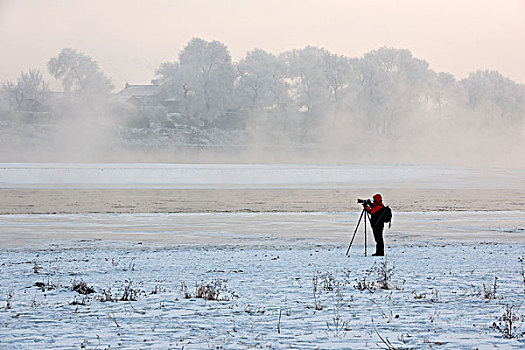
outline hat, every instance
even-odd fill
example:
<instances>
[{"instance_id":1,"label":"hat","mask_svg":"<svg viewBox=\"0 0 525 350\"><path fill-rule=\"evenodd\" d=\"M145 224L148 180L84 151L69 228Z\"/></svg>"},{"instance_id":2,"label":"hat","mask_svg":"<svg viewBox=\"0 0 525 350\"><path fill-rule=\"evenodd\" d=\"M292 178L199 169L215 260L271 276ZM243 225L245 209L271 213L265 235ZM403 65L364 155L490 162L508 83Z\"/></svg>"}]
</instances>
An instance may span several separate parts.
<instances>
[{"instance_id":1,"label":"hat","mask_svg":"<svg viewBox=\"0 0 525 350\"><path fill-rule=\"evenodd\" d=\"M382 198L381 194L376 194L373 196L374 202L378 203L382 202Z\"/></svg>"}]
</instances>

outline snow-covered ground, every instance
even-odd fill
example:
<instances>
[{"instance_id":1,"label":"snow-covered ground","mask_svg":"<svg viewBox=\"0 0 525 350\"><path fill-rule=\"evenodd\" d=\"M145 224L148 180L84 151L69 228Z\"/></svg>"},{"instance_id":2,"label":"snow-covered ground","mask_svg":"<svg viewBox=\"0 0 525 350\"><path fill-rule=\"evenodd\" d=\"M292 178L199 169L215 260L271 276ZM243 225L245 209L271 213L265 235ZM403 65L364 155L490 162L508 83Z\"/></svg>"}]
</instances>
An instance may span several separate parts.
<instances>
[{"instance_id":1,"label":"snow-covered ground","mask_svg":"<svg viewBox=\"0 0 525 350\"><path fill-rule=\"evenodd\" d=\"M1 276L0 347L7 349L66 349L147 348L163 349L252 348L351 349L386 348L380 337L391 342L395 348L520 349L524 347L523 339L505 339L499 330L491 328L494 322L499 323L508 307L518 318L513 323L523 331L524 289L519 258L524 256L523 245L490 243L478 244L407 244L390 247L386 259L363 257L361 253L345 257L346 246L336 244L312 246L299 244L247 246L192 246L164 247L130 243L100 248L98 242L88 241L66 247L56 246L51 249L4 250L0 252ZM218 291L218 300L206 300L196 295L198 286L208 286L212 293ZM83 282L95 292L82 295L72 289ZM385 270L388 276L388 289L380 289Z\"/></svg>"},{"instance_id":2,"label":"snow-covered ground","mask_svg":"<svg viewBox=\"0 0 525 350\"><path fill-rule=\"evenodd\" d=\"M397 213L392 229L386 231L387 255L385 259L363 255L363 231L358 232L348 258L345 254L357 217L356 213L304 213L152 214L12 215L0 217L3 236L18 237L16 246L0 250L0 348L83 348L92 349L119 348L194 349L213 348L346 348L359 349L387 347L380 338L389 339L395 348L524 348L523 339L505 339L500 331L491 327L500 321L508 306L512 308L520 332L525 331L525 282L519 257L525 257L523 212L441 212L437 213ZM196 297L198 286L218 293L218 301ZM93 288L93 293L83 294L73 290L74 285L83 285ZM387 271L389 289L380 289L381 274ZM374 250L369 244L368 255Z\"/></svg>"},{"instance_id":3,"label":"snow-covered ground","mask_svg":"<svg viewBox=\"0 0 525 350\"><path fill-rule=\"evenodd\" d=\"M230 185L255 187L266 186L295 187L306 186L368 188L380 185L396 188L449 188L516 188L525 189L525 170L492 168L492 169L411 165L278 165L256 164L96 164L24 163L0 163L0 188L21 187L71 186L88 187L129 187L133 188L156 187L209 187Z\"/></svg>"}]
</instances>

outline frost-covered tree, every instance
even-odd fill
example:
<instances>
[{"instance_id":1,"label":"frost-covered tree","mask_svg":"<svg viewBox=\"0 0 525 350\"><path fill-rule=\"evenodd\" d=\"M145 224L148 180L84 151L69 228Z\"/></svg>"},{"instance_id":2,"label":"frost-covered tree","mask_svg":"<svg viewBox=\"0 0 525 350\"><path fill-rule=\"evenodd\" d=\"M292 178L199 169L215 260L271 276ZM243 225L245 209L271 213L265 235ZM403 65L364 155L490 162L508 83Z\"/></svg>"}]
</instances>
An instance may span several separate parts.
<instances>
[{"instance_id":1,"label":"frost-covered tree","mask_svg":"<svg viewBox=\"0 0 525 350\"><path fill-rule=\"evenodd\" d=\"M162 86L169 96L173 97L176 96L183 91L182 86L183 88L182 73L178 62L164 62L156 69L155 73L158 78L152 80L152 83L156 85Z\"/></svg>"},{"instance_id":2,"label":"frost-covered tree","mask_svg":"<svg viewBox=\"0 0 525 350\"><path fill-rule=\"evenodd\" d=\"M254 138L260 143L274 145L282 143L289 143L293 137L296 126L291 115L292 100L288 92L287 71L286 63L278 57L261 49L256 49L249 52L237 65L238 76L235 87L236 104L241 111L249 116L248 122Z\"/></svg>"},{"instance_id":3,"label":"frost-covered tree","mask_svg":"<svg viewBox=\"0 0 525 350\"><path fill-rule=\"evenodd\" d=\"M310 46L300 50L293 50L281 54L281 58L286 62L288 69L288 77L291 86L290 92L294 99L298 109L302 111L306 111L313 115L322 115L328 113L340 104L345 97L354 87L356 79L355 68L355 63L346 57L339 55L333 54L324 49Z\"/></svg>"},{"instance_id":4,"label":"frost-covered tree","mask_svg":"<svg viewBox=\"0 0 525 350\"><path fill-rule=\"evenodd\" d=\"M29 69L29 72L22 72L16 83L10 82L9 81L3 84L3 89L7 94L11 107L17 107L23 99L31 99L36 100L42 103L46 102L48 90L47 84L43 79L41 72L36 69Z\"/></svg>"},{"instance_id":5,"label":"frost-covered tree","mask_svg":"<svg viewBox=\"0 0 525 350\"><path fill-rule=\"evenodd\" d=\"M356 76L355 67L355 62L352 60L344 56L334 54L330 54L325 58L324 73L329 91L330 101L333 103L338 104L343 96L353 92L344 90L353 90L355 87Z\"/></svg>"},{"instance_id":6,"label":"frost-covered tree","mask_svg":"<svg viewBox=\"0 0 525 350\"><path fill-rule=\"evenodd\" d=\"M432 107L436 107L439 113L442 113L444 107L454 104L458 98L458 87L457 82L454 76L448 73L444 72L438 72L440 73L435 73L430 81L426 94L427 100Z\"/></svg>"},{"instance_id":7,"label":"frost-covered tree","mask_svg":"<svg viewBox=\"0 0 525 350\"><path fill-rule=\"evenodd\" d=\"M296 111L302 116L301 127L302 138L314 143L319 141L320 137L324 139L334 137L332 130L336 128L349 128L354 114L357 77L355 66L355 61L339 55L333 54L322 48L308 46L304 49L285 52L279 57L287 63L287 76L290 86L290 94L294 101ZM346 133L342 132L340 137L344 138Z\"/></svg>"},{"instance_id":8,"label":"frost-covered tree","mask_svg":"<svg viewBox=\"0 0 525 350\"><path fill-rule=\"evenodd\" d=\"M409 50L383 47L365 54L358 64L358 68L361 82L360 105L364 112L368 126L381 133L386 133L394 128L399 124L415 110L420 107L420 100L424 91L426 91L428 82L431 78L431 72L428 68L428 63L412 56Z\"/></svg>"},{"instance_id":9,"label":"frost-covered tree","mask_svg":"<svg viewBox=\"0 0 525 350\"><path fill-rule=\"evenodd\" d=\"M225 45L217 41L213 41L209 42L198 38L193 38L182 51L179 56L179 61L181 73L182 92L191 106L190 111L196 116L212 122L225 113L228 109L232 108L233 86L235 79L235 72L229 51Z\"/></svg>"},{"instance_id":10,"label":"frost-covered tree","mask_svg":"<svg viewBox=\"0 0 525 350\"><path fill-rule=\"evenodd\" d=\"M50 74L57 79L61 80L64 90L66 94L80 94L84 95L89 94L102 94L109 93L113 88L111 81L100 69L97 62L87 55L70 48L65 48L60 52L58 56L50 59L47 64L48 69Z\"/></svg>"},{"instance_id":11,"label":"frost-covered tree","mask_svg":"<svg viewBox=\"0 0 525 350\"><path fill-rule=\"evenodd\" d=\"M287 86L284 80L286 72L286 65L274 55L259 49L255 49L247 54L237 65L237 68L239 76L236 85L237 101L240 106L246 106L251 112L265 110L267 111L286 108L288 102L287 95Z\"/></svg>"},{"instance_id":12,"label":"frost-covered tree","mask_svg":"<svg viewBox=\"0 0 525 350\"><path fill-rule=\"evenodd\" d=\"M478 70L459 82L466 92L468 106L479 115L483 122L523 122L525 119L525 89L523 85L517 84L496 71L485 70L485 71Z\"/></svg>"},{"instance_id":13,"label":"frost-covered tree","mask_svg":"<svg viewBox=\"0 0 525 350\"><path fill-rule=\"evenodd\" d=\"M170 97L182 103L186 112L186 117L205 124L213 122L225 114L229 109L233 108L233 89L236 75L229 51L225 45L217 41L208 41L198 38L193 38L179 54L178 61L162 63L155 72L158 77L153 83L163 87Z\"/></svg>"},{"instance_id":14,"label":"frost-covered tree","mask_svg":"<svg viewBox=\"0 0 525 350\"><path fill-rule=\"evenodd\" d=\"M330 54L327 50L315 47L309 46L303 49L289 51L281 54L281 58L287 63L288 69L287 77L290 81L291 88L290 91L295 102L296 106L299 110L313 114L321 112L328 104L332 92L329 86L329 82L326 75L328 61Z\"/></svg>"}]
</instances>

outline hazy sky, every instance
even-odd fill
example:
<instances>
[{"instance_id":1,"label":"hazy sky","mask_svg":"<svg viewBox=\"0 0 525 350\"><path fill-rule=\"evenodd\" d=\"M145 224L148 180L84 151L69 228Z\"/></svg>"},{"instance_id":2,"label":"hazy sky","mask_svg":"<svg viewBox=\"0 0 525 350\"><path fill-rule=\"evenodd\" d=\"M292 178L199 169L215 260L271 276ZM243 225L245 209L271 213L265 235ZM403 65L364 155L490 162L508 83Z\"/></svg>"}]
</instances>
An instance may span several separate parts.
<instances>
[{"instance_id":1,"label":"hazy sky","mask_svg":"<svg viewBox=\"0 0 525 350\"><path fill-rule=\"evenodd\" d=\"M517 82L525 83L525 0L402 0L396 1L358 0L143 0L0 0L0 81L16 80L21 71L36 68L47 73L45 65L49 58L57 55L62 48L70 47L86 53L95 59L119 90L126 81L133 84L149 83L154 76L154 70L162 61L176 61L178 53L192 37L222 41L229 49L236 62L250 50L258 48L274 53L303 48L307 45L323 47L332 52L350 57L358 57L371 50L384 46L409 49L417 57L428 61L432 69L448 72L461 79L477 69L494 69ZM54 82L52 88L59 88Z\"/></svg>"}]
</instances>

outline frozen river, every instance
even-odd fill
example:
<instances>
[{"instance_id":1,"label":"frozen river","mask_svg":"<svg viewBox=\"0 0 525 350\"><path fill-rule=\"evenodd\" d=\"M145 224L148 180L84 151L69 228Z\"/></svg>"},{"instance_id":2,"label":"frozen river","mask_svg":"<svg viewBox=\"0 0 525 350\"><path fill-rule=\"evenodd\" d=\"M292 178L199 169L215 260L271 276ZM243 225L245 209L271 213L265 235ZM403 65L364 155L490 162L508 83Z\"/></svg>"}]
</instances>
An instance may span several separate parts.
<instances>
[{"instance_id":1,"label":"frozen river","mask_svg":"<svg viewBox=\"0 0 525 350\"><path fill-rule=\"evenodd\" d=\"M195 187L206 188L220 186L270 187L346 187L359 188L382 187L422 189L487 188L510 189L525 189L525 171L516 169L447 167L414 165L292 165L240 164L71 164L49 163L0 163L0 187L6 188L29 187L71 187L94 188L106 187L115 188L182 188Z\"/></svg>"}]
</instances>

